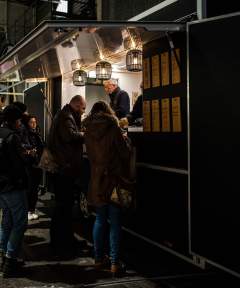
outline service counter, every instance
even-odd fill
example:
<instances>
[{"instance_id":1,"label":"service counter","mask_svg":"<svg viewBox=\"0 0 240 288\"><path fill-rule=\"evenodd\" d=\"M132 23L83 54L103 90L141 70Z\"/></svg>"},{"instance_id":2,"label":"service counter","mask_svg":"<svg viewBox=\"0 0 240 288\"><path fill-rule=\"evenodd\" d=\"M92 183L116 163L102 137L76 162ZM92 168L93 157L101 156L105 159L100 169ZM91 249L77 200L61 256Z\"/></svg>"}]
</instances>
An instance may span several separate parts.
<instances>
[{"instance_id":1,"label":"service counter","mask_svg":"<svg viewBox=\"0 0 240 288\"><path fill-rule=\"evenodd\" d=\"M188 200L188 180L186 139L177 137L178 141L173 141L174 135L166 137L158 134L141 132L139 127L131 127L128 131L128 135L131 139L136 151L137 183L137 193L136 210L131 217L126 217L124 224L127 228L153 242L158 246L169 249L174 253L179 253L188 257Z\"/></svg>"}]
</instances>

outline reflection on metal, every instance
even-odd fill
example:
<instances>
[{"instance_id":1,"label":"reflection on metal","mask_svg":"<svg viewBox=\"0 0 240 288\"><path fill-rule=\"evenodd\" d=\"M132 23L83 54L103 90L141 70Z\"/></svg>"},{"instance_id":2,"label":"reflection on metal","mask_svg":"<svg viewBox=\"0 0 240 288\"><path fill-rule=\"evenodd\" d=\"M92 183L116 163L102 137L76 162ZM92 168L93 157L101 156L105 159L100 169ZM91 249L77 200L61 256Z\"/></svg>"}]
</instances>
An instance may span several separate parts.
<instances>
[{"instance_id":1,"label":"reflection on metal","mask_svg":"<svg viewBox=\"0 0 240 288\"><path fill-rule=\"evenodd\" d=\"M76 59L71 61L71 66L72 70L75 70L80 69L84 62L82 59Z\"/></svg>"},{"instance_id":2,"label":"reflection on metal","mask_svg":"<svg viewBox=\"0 0 240 288\"><path fill-rule=\"evenodd\" d=\"M173 173L187 175L189 174L188 170L175 168L168 167L162 166L157 165L148 163L138 162L137 165L137 167L141 167L150 169L163 171Z\"/></svg>"},{"instance_id":3,"label":"reflection on metal","mask_svg":"<svg viewBox=\"0 0 240 288\"><path fill-rule=\"evenodd\" d=\"M36 45L41 47L36 51L36 50L33 52L29 54L26 52L28 52L27 48L29 47L25 47L24 52L29 55L27 56L17 64L4 73L0 74L0 79L4 79L5 78L10 74L17 70L21 69L23 67L27 64L40 57L50 50L52 48L59 44L63 43L63 42L76 33L75 31L71 31L65 35L58 37L58 38L46 43L46 45L42 46L38 45ZM33 78L36 72L34 71L32 71ZM21 49L20 53L22 51Z\"/></svg>"},{"instance_id":4,"label":"reflection on metal","mask_svg":"<svg viewBox=\"0 0 240 288\"><path fill-rule=\"evenodd\" d=\"M162 2L143 12L129 19L128 21L137 21L146 17L166 7L174 3L180 1L178 0L166 0Z\"/></svg>"},{"instance_id":5,"label":"reflection on metal","mask_svg":"<svg viewBox=\"0 0 240 288\"><path fill-rule=\"evenodd\" d=\"M20 96L24 96L24 93L16 92L1 92L2 95L13 95Z\"/></svg>"},{"instance_id":6,"label":"reflection on metal","mask_svg":"<svg viewBox=\"0 0 240 288\"><path fill-rule=\"evenodd\" d=\"M47 21L41 24L22 41L17 44L0 62L0 80L7 80L8 76L18 70L22 79L31 78L52 78L69 73L70 78L72 74L71 61L75 59L81 59L83 63L82 69L86 71L95 70L95 66L98 61L102 60L99 51L100 50L105 61L118 65L122 71L126 71L125 60L126 54L132 47L133 40L138 50L143 44L148 42L161 36L162 31L181 31L186 27L179 23L173 23L163 22L157 23L145 22L118 22L120 23L98 22L94 21L90 22L84 21L72 20L70 21Z\"/></svg>"},{"instance_id":7,"label":"reflection on metal","mask_svg":"<svg viewBox=\"0 0 240 288\"><path fill-rule=\"evenodd\" d=\"M0 93L3 94L3 92L8 90L12 88L25 82L26 81L19 81L21 82L17 82L9 86L7 86L0 90ZM10 82L3 82L7 84L6 85Z\"/></svg>"},{"instance_id":8,"label":"reflection on metal","mask_svg":"<svg viewBox=\"0 0 240 288\"><path fill-rule=\"evenodd\" d=\"M26 83L34 83L47 82L48 79L46 78L27 78L26 80L25 78Z\"/></svg>"}]
</instances>

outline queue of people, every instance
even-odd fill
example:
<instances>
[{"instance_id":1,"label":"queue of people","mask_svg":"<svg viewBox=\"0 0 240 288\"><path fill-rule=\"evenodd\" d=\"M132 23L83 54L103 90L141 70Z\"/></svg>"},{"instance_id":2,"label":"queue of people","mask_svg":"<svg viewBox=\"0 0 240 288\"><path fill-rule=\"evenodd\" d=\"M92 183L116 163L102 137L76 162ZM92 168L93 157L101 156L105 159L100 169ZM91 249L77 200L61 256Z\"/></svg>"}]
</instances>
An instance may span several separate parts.
<instances>
[{"instance_id":1,"label":"queue of people","mask_svg":"<svg viewBox=\"0 0 240 288\"><path fill-rule=\"evenodd\" d=\"M132 148L126 133L120 128L119 119L129 116L130 102L128 93L119 88L115 82L110 80L104 83L105 88L111 98L110 105L102 101L95 102L88 116L82 121L82 116L86 108L86 102L82 96L76 95L55 115L48 135L47 146L57 166L57 170L53 174L53 190L55 197L55 206L50 225L50 244L56 254L62 255L69 253L74 255L77 243L72 226L72 210L74 202L74 192L83 174L83 145L85 145L90 165L91 174L87 196L89 206L93 208L96 214L95 222L93 226L93 233L95 268L100 269L108 265L111 272L115 274L121 271L120 258L121 220L121 207L111 202L111 194L120 176L128 177L125 167L128 165ZM0 269L5 277L11 277L17 274L19 264L18 259L27 226L27 222L38 218L39 216L36 210L36 205L38 198L38 188L42 175L42 171L38 165L45 146L39 131L36 117L27 113L27 108L23 103L17 102L2 109L2 124L0 128L0 209L2 213L0 229ZM105 245L108 220L110 224L109 235L109 258L106 257Z\"/></svg>"}]
</instances>

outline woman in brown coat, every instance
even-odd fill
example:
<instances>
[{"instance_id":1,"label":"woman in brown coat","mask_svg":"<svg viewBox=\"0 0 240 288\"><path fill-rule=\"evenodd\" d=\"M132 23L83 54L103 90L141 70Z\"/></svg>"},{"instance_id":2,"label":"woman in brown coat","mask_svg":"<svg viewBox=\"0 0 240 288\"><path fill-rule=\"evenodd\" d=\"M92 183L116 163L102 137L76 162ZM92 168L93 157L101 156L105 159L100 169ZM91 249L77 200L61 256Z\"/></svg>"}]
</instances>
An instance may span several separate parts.
<instances>
[{"instance_id":1,"label":"woman in brown coat","mask_svg":"<svg viewBox=\"0 0 240 288\"><path fill-rule=\"evenodd\" d=\"M118 272L119 268L119 257L120 237L121 225L120 220L121 208L111 203L111 195L114 187L116 186L119 176L124 176L124 166L129 161L130 149L126 138L122 133L121 129L118 124L118 121L110 107L104 101L99 101L94 104L89 116L85 120L84 125L86 129L85 136L85 141L88 155L91 167L91 177L88 198L89 204L96 208L96 219L94 225L93 232L95 259L95 263L101 265L104 260L104 239L106 231L107 221L108 219L110 223L110 247L111 269L112 273Z\"/></svg>"}]
</instances>

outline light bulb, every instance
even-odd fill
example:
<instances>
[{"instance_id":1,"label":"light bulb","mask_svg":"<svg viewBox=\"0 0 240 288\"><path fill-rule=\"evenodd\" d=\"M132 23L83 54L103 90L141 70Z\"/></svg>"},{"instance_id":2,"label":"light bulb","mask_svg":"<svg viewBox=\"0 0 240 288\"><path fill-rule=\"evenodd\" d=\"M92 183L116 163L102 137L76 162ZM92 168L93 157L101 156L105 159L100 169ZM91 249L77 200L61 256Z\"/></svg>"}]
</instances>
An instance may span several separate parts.
<instances>
[{"instance_id":1,"label":"light bulb","mask_svg":"<svg viewBox=\"0 0 240 288\"><path fill-rule=\"evenodd\" d=\"M133 63L134 65L138 64L138 58L136 57L133 58Z\"/></svg>"}]
</instances>

